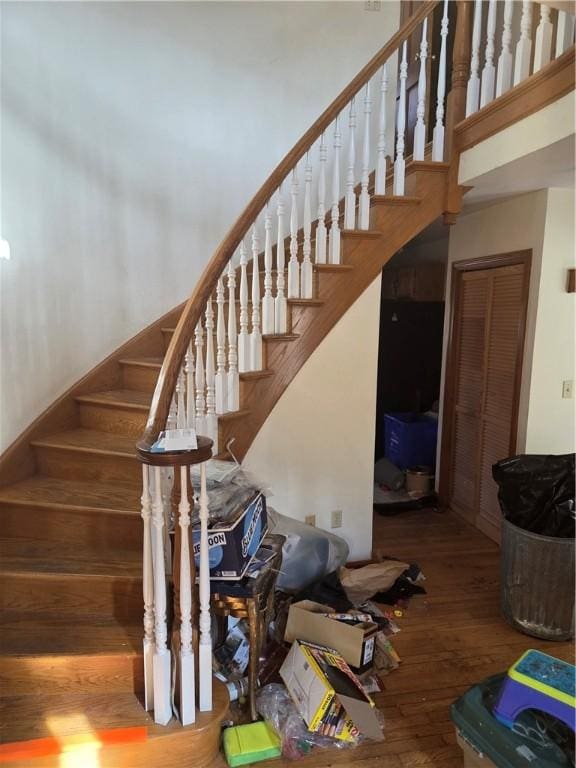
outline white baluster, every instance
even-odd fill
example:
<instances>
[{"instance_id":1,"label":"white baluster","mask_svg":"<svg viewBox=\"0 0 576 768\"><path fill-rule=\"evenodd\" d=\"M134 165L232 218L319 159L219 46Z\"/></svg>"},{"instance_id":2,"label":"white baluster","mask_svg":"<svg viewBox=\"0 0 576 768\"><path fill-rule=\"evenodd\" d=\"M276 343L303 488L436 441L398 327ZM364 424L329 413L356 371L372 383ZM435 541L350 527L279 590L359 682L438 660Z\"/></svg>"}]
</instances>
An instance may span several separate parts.
<instances>
[{"instance_id":1,"label":"white baluster","mask_svg":"<svg viewBox=\"0 0 576 768\"><path fill-rule=\"evenodd\" d=\"M400 93L397 122L397 146L396 159L394 165L394 172L393 193L400 196L404 195L405 181L405 161L404 157L405 141L406 109L406 91L407 69L407 41L404 41L402 51L402 58L400 68Z\"/></svg>"},{"instance_id":2,"label":"white baluster","mask_svg":"<svg viewBox=\"0 0 576 768\"><path fill-rule=\"evenodd\" d=\"M215 380L216 414L223 414L228 410L227 405L227 396L228 382L226 368L226 330L224 314L225 294L225 290L222 276L217 281L216 295L217 309L217 355L216 359L217 365Z\"/></svg>"},{"instance_id":3,"label":"white baluster","mask_svg":"<svg viewBox=\"0 0 576 768\"><path fill-rule=\"evenodd\" d=\"M325 221L326 209L326 173L327 151L324 141L324 132L321 136L319 148L319 165L318 188L318 221L315 238L315 264L326 264L327 231Z\"/></svg>"},{"instance_id":4,"label":"white baluster","mask_svg":"<svg viewBox=\"0 0 576 768\"><path fill-rule=\"evenodd\" d=\"M472 39L471 70L467 88L466 117L478 111L480 88L479 69L480 71L480 49L482 25L482 14L483 0L475 0L473 30Z\"/></svg>"},{"instance_id":5,"label":"white baluster","mask_svg":"<svg viewBox=\"0 0 576 768\"><path fill-rule=\"evenodd\" d=\"M342 145L341 140L341 134L339 130L339 118L337 117L334 124L333 163L332 190L331 225L329 236L329 253L330 263L335 264L340 264L340 238L339 219L340 169L339 164L340 150Z\"/></svg>"},{"instance_id":6,"label":"white baluster","mask_svg":"<svg viewBox=\"0 0 576 768\"><path fill-rule=\"evenodd\" d=\"M181 494L178 511L181 534L180 561L180 584L179 599L181 619L180 624L180 678L179 682L180 700L180 719L183 726L188 725L195 722L195 661L192 643L192 583L191 579L189 531L190 523L190 504L188 498L188 468L183 465L180 469L180 490Z\"/></svg>"},{"instance_id":7,"label":"white baluster","mask_svg":"<svg viewBox=\"0 0 576 768\"><path fill-rule=\"evenodd\" d=\"M260 283L259 260L259 241L256 221L253 226L252 239L252 290L251 294L252 302L252 331L250 335L250 369L254 371L262 369L262 336L260 322Z\"/></svg>"},{"instance_id":8,"label":"white baluster","mask_svg":"<svg viewBox=\"0 0 576 768\"><path fill-rule=\"evenodd\" d=\"M186 387L186 426L189 428L195 428L196 419L195 406L195 382L194 384L195 372L194 347L192 341L190 341L185 357Z\"/></svg>"},{"instance_id":9,"label":"white baluster","mask_svg":"<svg viewBox=\"0 0 576 768\"><path fill-rule=\"evenodd\" d=\"M414 135L413 159L419 161L424 160L426 129L425 117L426 113L426 63L428 48L427 32L428 28L428 19L425 17L422 27L422 34L420 46L420 63L417 100L417 117Z\"/></svg>"},{"instance_id":10,"label":"white baluster","mask_svg":"<svg viewBox=\"0 0 576 768\"><path fill-rule=\"evenodd\" d=\"M176 387L176 427L179 429L186 427L185 393L186 382L184 368L183 366L177 378Z\"/></svg>"},{"instance_id":11,"label":"white baluster","mask_svg":"<svg viewBox=\"0 0 576 768\"><path fill-rule=\"evenodd\" d=\"M385 195L387 168L387 143L386 139L387 123L387 105L388 79L387 66L385 63L382 68L380 87L380 106L379 113L378 134L377 157L375 175L375 195Z\"/></svg>"},{"instance_id":12,"label":"white baluster","mask_svg":"<svg viewBox=\"0 0 576 768\"><path fill-rule=\"evenodd\" d=\"M487 27L487 38L485 54L485 64L482 73L480 101L480 109L494 99L495 79L495 68L494 64L495 44L495 36L496 14L497 9L496 0L489 0Z\"/></svg>"},{"instance_id":13,"label":"white baluster","mask_svg":"<svg viewBox=\"0 0 576 768\"><path fill-rule=\"evenodd\" d=\"M144 628L143 647L144 675L144 703L146 712L152 710L154 705L153 661L155 652L154 630L155 626L154 611L154 578L152 548L152 533L151 529L152 509L149 480L149 467L144 463L142 467L143 481L143 487L141 499L141 515L143 522L143 595L144 611L143 624Z\"/></svg>"},{"instance_id":14,"label":"white baluster","mask_svg":"<svg viewBox=\"0 0 576 768\"><path fill-rule=\"evenodd\" d=\"M437 93L436 122L433 133L432 160L435 162L442 162L444 158L444 104L446 88L446 56L447 38L449 29L448 8L448 0L444 0L442 21L441 22L441 43L438 76Z\"/></svg>"},{"instance_id":15,"label":"white baluster","mask_svg":"<svg viewBox=\"0 0 576 768\"><path fill-rule=\"evenodd\" d=\"M346 181L345 203L344 224L344 229L355 229L356 211L356 196L354 188L355 180L355 137L356 121L355 98L351 98L349 116L348 159Z\"/></svg>"},{"instance_id":16,"label":"white baluster","mask_svg":"<svg viewBox=\"0 0 576 768\"><path fill-rule=\"evenodd\" d=\"M199 501L200 507L199 513L200 523L199 594L200 613L199 618L200 637L199 642L199 711L208 711L212 709L212 647L211 632L210 599L209 553L208 540L208 499L206 485L206 463L201 463L200 468L200 480L201 484Z\"/></svg>"},{"instance_id":17,"label":"white baluster","mask_svg":"<svg viewBox=\"0 0 576 768\"><path fill-rule=\"evenodd\" d=\"M544 3L540 3L540 22L536 30L535 38L534 57L533 72L536 72L551 61L552 44L553 26L550 20L550 7Z\"/></svg>"},{"instance_id":18,"label":"white baluster","mask_svg":"<svg viewBox=\"0 0 576 768\"><path fill-rule=\"evenodd\" d=\"M370 80L366 85L364 104L364 124L363 147L362 162L361 185L361 190L359 200L359 210L358 225L359 229L365 230L369 229L370 207L370 198L368 190L370 167L370 126L372 106L372 102L370 96Z\"/></svg>"},{"instance_id":19,"label":"white baluster","mask_svg":"<svg viewBox=\"0 0 576 768\"><path fill-rule=\"evenodd\" d=\"M214 443L214 453L218 452L217 440L218 436L218 420L216 415L215 380L214 349L214 315L212 307L212 299L208 298L205 314L206 338L206 363L205 367L206 387L206 434Z\"/></svg>"},{"instance_id":20,"label":"white baluster","mask_svg":"<svg viewBox=\"0 0 576 768\"><path fill-rule=\"evenodd\" d=\"M163 545L165 566L165 573L169 576L172 572L172 544L170 535L174 530L174 523L171 500L172 496L173 470L169 467L164 467L161 473L161 493L164 517L164 540ZM167 428L172 429L176 427L175 422L169 426L167 421Z\"/></svg>"},{"instance_id":21,"label":"white baluster","mask_svg":"<svg viewBox=\"0 0 576 768\"><path fill-rule=\"evenodd\" d=\"M309 159L308 152L306 156L305 173L304 200L303 221L303 258L300 273L300 296L305 299L312 298L313 280L313 272L311 258L311 225L312 221L311 214L311 194L312 168Z\"/></svg>"},{"instance_id":22,"label":"white baluster","mask_svg":"<svg viewBox=\"0 0 576 768\"><path fill-rule=\"evenodd\" d=\"M264 295L262 301L262 334L273 334L275 327L275 305L274 298L272 294L272 225L270 212L268 203L265 210L264 224L265 234L264 261L265 270L264 281Z\"/></svg>"},{"instance_id":23,"label":"white baluster","mask_svg":"<svg viewBox=\"0 0 576 768\"><path fill-rule=\"evenodd\" d=\"M284 218L285 212L284 203L282 195L282 187L280 186L278 190L277 219L277 242L276 251L277 291L275 299L275 333L279 334L286 333L287 329L287 302L285 294L285 255L284 232Z\"/></svg>"},{"instance_id":24,"label":"white baluster","mask_svg":"<svg viewBox=\"0 0 576 768\"><path fill-rule=\"evenodd\" d=\"M195 330L196 358L195 383L196 395L196 432L200 435L205 435L207 431L206 418L206 411L205 388L206 385L203 355L203 332L202 321L200 318Z\"/></svg>"},{"instance_id":25,"label":"white baluster","mask_svg":"<svg viewBox=\"0 0 576 768\"><path fill-rule=\"evenodd\" d=\"M250 337L248 331L249 316L248 309L248 291L247 268L247 256L244 241L240 242L240 302L240 331L238 335L238 367L240 373L246 372L250 370Z\"/></svg>"},{"instance_id":26,"label":"white baluster","mask_svg":"<svg viewBox=\"0 0 576 768\"><path fill-rule=\"evenodd\" d=\"M522 13L520 26L521 30L521 35L515 51L515 60L513 84L516 85L528 77L530 73L530 64L532 44L531 37L532 4L531 0L523 0L522 5Z\"/></svg>"},{"instance_id":27,"label":"white baluster","mask_svg":"<svg viewBox=\"0 0 576 768\"><path fill-rule=\"evenodd\" d=\"M155 722L161 725L166 725L172 717L171 704L171 663L170 654L167 645L166 598L166 582L164 548L164 514L161 483L161 467L154 467L154 495L152 507L152 528L154 584L155 632L155 649L153 661L154 701L154 716Z\"/></svg>"},{"instance_id":28,"label":"white baluster","mask_svg":"<svg viewBox=\"0 0 576 768\"><path fill-rule=\"evenodd\" d=\"M504 10L502 40L501 44L502 46L500 55L498 61L496 84L496 97L498 97L507 91L511 87L512 77L512 66L513 58L511 49L512 35L512 25L514 4L513 0L505 0Z\"/></svg>"},{"instance_id":29,"label":"white baluster","mask_svg":"<svg viewBox=\"0 0 576 768\"><path fill-rule=\"evenodd\" d=\"M235 411L239 410L239 383L237 337L236 312L236 279L235 270L232 258L228 265L228 349L228 367L227 390L227 407L228 411Z\"/></svg>"},{"instance_id":30,"label":"white baluster","mask_svg":"<svg viewBox=\"0 0 576 768\"><path fill-rule=\"evenodd\" d=\"M298 185L297 168L295 167L292 174L291 195L290 234L290 257L288 265L288 298L299 298L300 283L298 255Z\"/></svg>"},{"instance_id":31,"label":"white baluster","mask_svg":"<svg viewBox=\"0 0 576 768\"><path fill-rule=\"evenodd\" d=\"M574 40L575 26L576 17L572 14L562 11L558 12L556 41L555 48L555 56L556 58L563 54L572 44Z\"/></svg>"}]
</instances>

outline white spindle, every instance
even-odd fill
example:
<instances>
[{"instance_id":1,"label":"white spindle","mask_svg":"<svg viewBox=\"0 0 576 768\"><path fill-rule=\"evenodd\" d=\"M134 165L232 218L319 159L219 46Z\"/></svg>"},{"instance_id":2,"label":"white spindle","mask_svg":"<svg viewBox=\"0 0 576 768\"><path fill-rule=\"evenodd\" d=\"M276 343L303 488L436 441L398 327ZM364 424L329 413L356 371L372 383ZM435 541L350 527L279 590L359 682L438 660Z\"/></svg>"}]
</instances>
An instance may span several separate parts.
<instances>
[{"instance_id":1,"label":"white spindle","mask_svg":"<svg viewBox=\"0 0 576 768\"><path fill-rule=\"evenodd\" d=\"M346 179L345 202L344 225L344 229L355 229L356 213L355 174L355 167L356 163L355 156L355 137L356 121L355 98L352 98L350 105L349 119L348 154L348 159Z\"/></svg>"},{"instance_id":2,"label":"white spindle","mask_svg":"<svg viewBox=\"0 0 576 768\"><path fill-rule=\"evenodd\" d=\"M504 93L511 87L512 77L512 64L513 58L511 49L512 35L512 25L514 5L513 0L505 0L504 7L503 27L501 45L501 52L498 61L496 84L496 98Z\"/></svg>"},{"instance_id":3,"label":"white spindle","mask_svg":"<svg viewBox=\"0 0 576 768\"><path fill-rule=\"evenodd\" d=\"M532 44L531 36L532 4L531 0L523 0L522 5L522 12L520 25L521 33L519 41L516 47L513 84L516 85L528 77L530 73L530 64Z\"/></svg>"},{"instance_id":4,"label":"white spindle","mask_svg":"<svg viewBox=\"0 0 576 768\"><path fill-rule=\"evenodd\" d=\"M297 168L295 167L292 174L291 195L290 232L290 257L288 265L288 298L298 298L300 287L300 266L298 260L298 185Z\"/></svg>"},{"instance_id":5,"label":"white spindle","mask_svg":"<svg viewBox=\"0 0 576 768\"><path fill-rule=\"evenodd\" d=\"M475 0L473 29L472 40L471 65L470 77L468 83L467 89L466 112L466 118L478 110L480 90L480 81L479 77L480 63L480 49L482 26L482 14L483 0Z\"/></svg>"},{"instance_id":6,"label":"white spindle","mask_svg":"<svg viewBox=\"0 0 576 768\"><path fill-rule=\"evenodd\" d=\"M206 484L206 463L201 463L200 468L200 495L199 499L200 537L199 582L199 626L200 630L199 649L199 711L208 711L212 709L212 652L210 602L210 584L208 534L208 500Z\"/></svg>"},{"instance_id":7,"label":"white spindle","mask_svg":"<svg viewBox=\"0 0 576 768\"><path fill-rule=\"evenodd\" d=\"M277 219L277 244L276 248L277 290L275 300L275 333L279 334L286 333L287 329L287 302L285 292L285 268L284 219L285 212L284 203L282 195L282 187L280 186L278 190Z\"/></svg>"},{"instance_id":8,"label":"white spindle","mask_svg":"<svg viewBox=\"0 0 576 768\"><path fill-rule=\"evenodd\" d=\"M218 420L216 414L215 381L214 346L214 316L211 296L208 300L205 312L206 342L206 363L205 367L206 387L206 435L214 441L214 452L217 453Z\"/></svg>"},{"instance_id":9,"label":"white spindle","mask_svg":"<svg viewBox=\"0 0 576 768\"><path fill-rule=\"evenodd\" d=\"M558 12L556 41L555 48L555 57L558 57L564 53L572 44L574 40L575 26L576 17L572 14L562 11Z\"/></svg>"},{"instance_id":10,"label":"white spindle","mask_svg":"<svg viewBox=\"0 0 576 768\"><path fill-rule=\"evenodd\" d=\"M427 38L428 24L428 19L425 17L422 27L422 34L420 46L420 64L418 84L417 103L417 116L414 134L414 139L413 156L414 160L424 160L426 132L426 125L425 121L426 111L426 62L428 50L428 42Z\"/></svg>"},{"instance_id":11,"label":"white spindle","mask_svg":"<svg viewBox=\"0 0 576 768\"><path fill-rule=\"evenodd\" d=\"M239 295L240 301L240 330L238 336L238 367L240 373L246 372L250 370L250 336L248 332L249 315L248 310L248 291L247 268L247 255L244 240L240 244L240 291Z\"/></svg>"},{"instance_id":12,"label":"white spindle","mask_svg":"<svg viewBox=\"0 0 576 768\"><path fill-rule=\"evenodd\" d=\"M432 160L436 162L442 162L444 158L444 103L446 88L446 75L447 39L449 27L448 8L448 0L444 0L440 34L441 36L441 43L438 76L437 93L436 121L433 133L432 152Z\"/></svg>"},{"instance_id":13,"label":"white spindle","mask_svg":"<svg viewBox=\"0 0 576 768\"><path fill-rule=\"evenodd\" d=\"M154 495L152 507L152 525L154 584L155 634L155 650L153 660L154 701L154 716L155 722L161 725L166 725L172 717L171 704L171 659L167 644L166 597L166 580L164 550L164 514L161 483L161 467L154 467Z\"/></svg>"},{"instance_id":14,"label":"white spindle","mask_svg":"<svg viewBox=\"0 0 576 768\"><path fill-rule=\"evenodd\" d=\"M361 181L361 189L359 201L359 210L358 225L359 229L365 230L369 229L370 208L370 198L368 190L370 167L370 126L372 106L370 90L370 80L366 85L364 103L364 126Z\"/></svg>"},{"instance_id":15,"label":"white spindle","mask_svg":"<svg viewBox=\"0 0 576 768\"><path fill-rule=\"evenodd\" d=\"M387 66L385 63L382 68L380 84L380 103L378 127L378 134L377 155L375 175L375 195L385 195L387 168L387 143L386 139L387 123L387 105L388 79Z\"/></svg>"},{"instance_id":16,"label":"white spindle","mask_svg":"<svg viewBox=\"0 0 576 768\"><path fill-rule=\"evenodd\" d=\"M205 387L206 386L203 353L203 334L202 319L200 319L195 329L196 359L195 384L196 394L196 432L200 435L205 435L207 430L206 419L206 410Z\"/></svg>"},{"instance_id":17,"label":"white spindle","mask_svg":"<svg viewBox=\"0 0 576 768\"><path fill-rule=\"evenodd\" d=\"M313 272L311 258L311 226L312 222L311 211L311 196L312 168L309 158L309 152L306 156L305 173L304 200L303 219L303 258L300 273L300 296L305 299L312 298L313 280Z\"/></svg>"},{"instance_id":18,"label":"white spindle","mask_svg":"<svg viewBox=\"0 0 576 768\"><path fill-rule=\"evenodd\" d=\"M226 331L224 311L225 297L225 290L222 277L219 277L217 284L216 292L217 312L217 324L216 331L217 353L216 359L217 367L215 379L216 413L223 414L228 410L227 405L227 391L228 387L226 367Z\"/></svg>"},{"instance_id":19,"label":"white spindle","mask_svg":"<svg viewBox=\"0 0 576 768\"><path fill-rule=\"evenodd\" d=\"M274 298L272 292L272 287L273 283L272 276L272 225L270 212L268 203L265 210L264 224L265 234L264 261L265 272L264 277L264 295L262 299L262 333L267 334L273 334L275 327L275 313Z\"/></svg>"},{"instance_id":20,"label":"white spindle","mask_svg":"<svg viewBox=\"0 0 576 768\"><path fill-rule=\"evenodd\" d=\"M340 167L339 162L341 145L342 147L341 134L339 128L339 118L337 117L334 124L333 162L332 191L331 224L329 235L329 255L330 263L335 264L340 264L340 234L339 223Z\"/></svg>"},{"instance_id":21,"label":"white spindle","mask_svg":"<svg viewBox=\"0 0 576 768\"><path fill-rule=\"evenodd\" d=\"M237 336L236 311L236 279L235 270L232 258L228 265L228 270L227 274L228 280L228 364L227 391L227 407L228 411L235 411L239 410L239 384Z\"/></svg>"},{"instance_id":22,"label":"white spindle","mask_svg":"<svg viewBox=\"0 0 576 768\"><path fill-rule=\"evenodd\" d=\"M259 259L259 241L256 221L253 226L252 237L252 289L251 293L252 305L252 330L250 336L250 369L254 371L262 369L262 336L260 322L260 282Z\"/></svg>"},{"instance_id":23,"label":"white spindle","mask_svg":"<svg viewBox=\"0 0 576 768\"><path fill-rule=\"evenodd\" d=\"M143 463L142 467L143 481L143 487L141 499L141 515L143 522L143 597L144 609L143 624L144 628L143 647L144 675L144 703L146 712L152 710L154 706L153 662L155 651L154 631L155 627L154 610L154 579L152 549L152 532L151 528L152 510L152 503L150 494L149 469L147 465Z\"/></svg>"},{"instance_id":24,"label":"white spindle","mask_svg":"<svg viewBox=\"0 0 576 768\"><path fill-rule=\"evenodd\" d=\"M319 151L318 201L318 220L315 238L315 264L322 264L326 263L327 232L325 220L326 212L326 174L327 148L324 143L325 139L323 132L320 140Z\"/></svg>"},{"instance_id":25,"label":"white spindle","mask_svg":"<svg viewBox=\"0 0 576 768\"><path fill-rule=\"evenodd\" d=\"M194 347L193 342L190 341L185 357L186 387L186 427L195 429L196 421L195 398L195 370Z\"/></svg>"},{"instance_id":26,"label":"white spindle","mask_svg":"<svg viewBox=\"0 0 576 768\"><path fill-rule=\"evenodd\" d=\"M186 427L185 391L186 385L185 371L183 366L178 376L175 389L176 399L176 427L180 429Z\"/></svg>"},{"instance_id":27,"label":"white spindle","mask_svg":"<svg viewBox=\"0 0 576 768\"><path fill-rule=\"evenodd\" d=\"M400 68L400 93L397 122L397 146L396 159L394 165L394 176L393 189L394 195L404 195L405 181L405 161L404 157L405 141L406 109L406 96L407 64L407 41L404 41L402 51L402 58Z\"/></svg>"},{"instance_id":28,"label":"white spindle","mask_svg":"<svg viewBox=\"0 0 576 768\"><path fill-rule=\"evenodd\" d=\"M181 534L180 559L180 581L179 600L181 617L180 622L180 678L179 682L180 700L180 719L183 726L188 725L195 722L195 662L192 641L192 589L190 559L189 529L190 525L190 504L188 498L188 468L183 465L180 469L180 487L181 495L179 505L179 522Z\"/></svg>"},{"instance_id":29,"label":"white spindle","mask_svg":"<svg viewBox=\"0 0 576 768\"><path fill-rule=\"evenodd\" d=\"M550 20L550 7L544 3L540 3L540 22L536 30L535 38L534 57L533 72L536 72L551 61L553 26Z\"/></svg>"},{"instance_id":30,"label":"white spindle","mask_svg":"<svg viewBox=\"0 0 576 768\"><path fill-rule=\"evenodd\" d=\"M480 100L480 109L494 99L495 81L495 68L494 63L496 15L497 7L496 0L489 0L487 26L487 37L485 53L485 62L482 74Z\"/></svg>"}]
</instances>

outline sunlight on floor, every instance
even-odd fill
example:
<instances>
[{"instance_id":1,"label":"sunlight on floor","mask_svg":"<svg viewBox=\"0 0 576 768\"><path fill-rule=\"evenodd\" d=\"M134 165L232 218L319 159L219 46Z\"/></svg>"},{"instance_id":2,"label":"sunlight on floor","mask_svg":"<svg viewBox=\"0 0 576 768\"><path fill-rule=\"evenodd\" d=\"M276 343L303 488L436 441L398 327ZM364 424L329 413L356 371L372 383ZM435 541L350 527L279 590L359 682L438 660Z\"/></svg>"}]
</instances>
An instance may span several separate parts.
<instances>
[{"instance_id":1,"label":"sunlight on floor","mask_svg":"<svg viewBox=\"0 0 576 768\"><path fill-rule=\"evenodd\" d=\"M52 715L46 718L46 724L51 733L60 743L59 768L100 768L100 751L103 744L93 730L88 719L83 713L62 715Z\"/></svg>"}]
</instances>

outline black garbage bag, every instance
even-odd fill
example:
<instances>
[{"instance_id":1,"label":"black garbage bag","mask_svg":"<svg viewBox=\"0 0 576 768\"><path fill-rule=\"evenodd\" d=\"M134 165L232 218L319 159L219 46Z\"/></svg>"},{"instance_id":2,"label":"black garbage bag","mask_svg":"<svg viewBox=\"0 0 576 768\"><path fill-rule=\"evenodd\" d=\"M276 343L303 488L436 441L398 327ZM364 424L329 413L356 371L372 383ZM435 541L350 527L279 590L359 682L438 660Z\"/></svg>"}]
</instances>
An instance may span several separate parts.
<instances>
[{"instance_id":1,"label":"black garbage bag","mask_svg":"<svg viewBox=\"0 0 576 768\"><path fill-rule=\"evenodd\" d=\"M505 518L514 525L527 531L542 535L561 538L569 538L575 536L575 454L561 455L519 455L505 459L493 465L492 470L493 478L499 487L498 496L501 509Z\"/></svg>"}]
</instances>

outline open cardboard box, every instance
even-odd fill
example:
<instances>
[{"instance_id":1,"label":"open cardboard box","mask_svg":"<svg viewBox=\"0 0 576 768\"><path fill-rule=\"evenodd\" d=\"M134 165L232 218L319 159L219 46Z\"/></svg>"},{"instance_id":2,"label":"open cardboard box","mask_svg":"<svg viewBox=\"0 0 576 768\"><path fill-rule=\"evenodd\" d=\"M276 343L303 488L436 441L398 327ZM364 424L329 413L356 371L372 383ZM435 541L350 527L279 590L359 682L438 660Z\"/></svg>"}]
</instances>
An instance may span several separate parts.
<instances>
[{"instance_id":1,"label":"open cardboard box","mask_svg":"<svg viewBox=\"0 0 576 768\"><path fill-rule=\"evenodd\" d=\"M280 674L292 698L299 713L306 723L310 731L332 736L343 741L353 741L360 733L374 740L383 740L383 734L372 699L365 693L359 681L340 654L318 645L295 640L280 670Z\"/></svg>"},{"instance_id":2,"label":"open cardboard box","mask_svg":"<svg viewBox=\"0 0 576 768\"><path fill-rule=\"evenodd\" d=\"M288 643L298 639L333 648L338 651L357 674L361 674L372 666L375 648L375 640L378 629L378 625L372 622L366 622L355 624L349 624L326 617L322 614L334 612L332 608L312 601L304 600L290 606L284 638Z\"/></svg>"}]
</instances>

